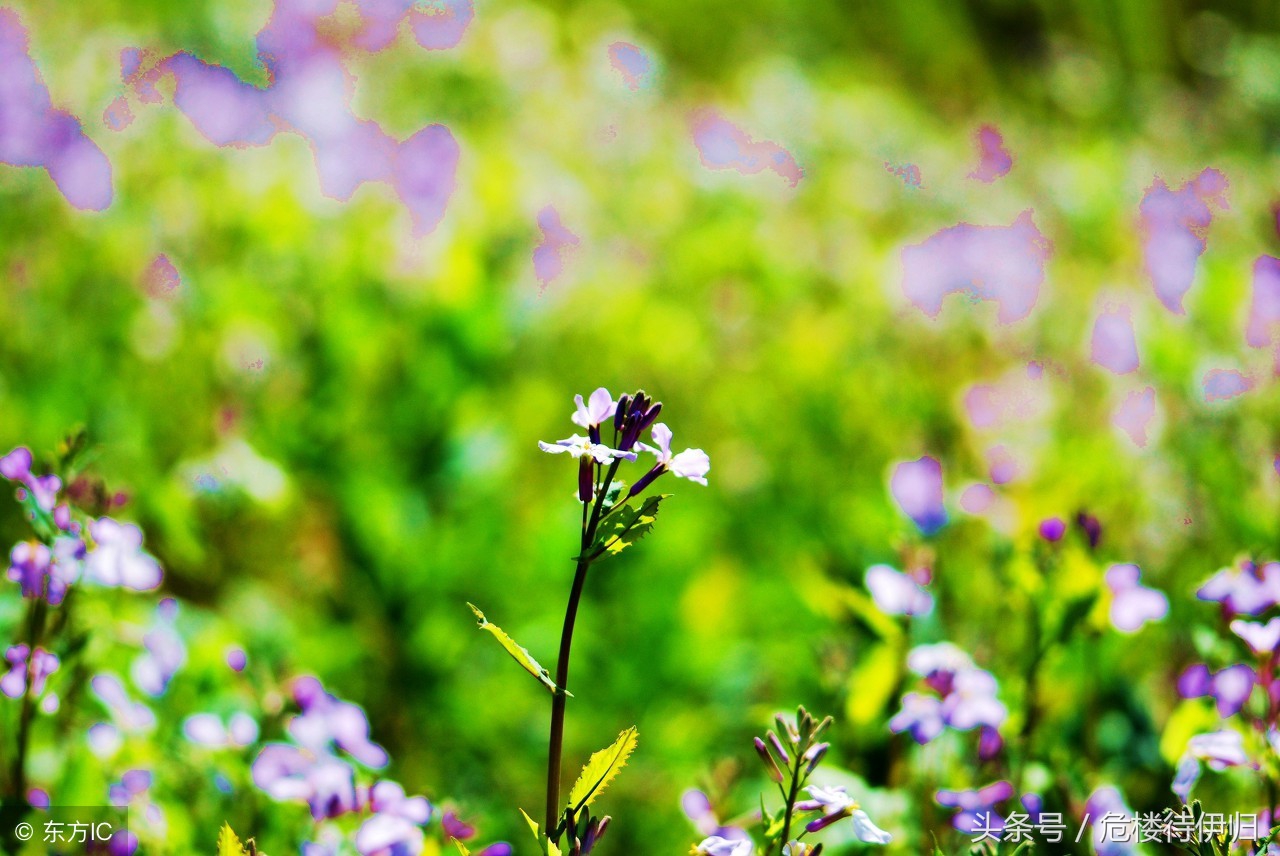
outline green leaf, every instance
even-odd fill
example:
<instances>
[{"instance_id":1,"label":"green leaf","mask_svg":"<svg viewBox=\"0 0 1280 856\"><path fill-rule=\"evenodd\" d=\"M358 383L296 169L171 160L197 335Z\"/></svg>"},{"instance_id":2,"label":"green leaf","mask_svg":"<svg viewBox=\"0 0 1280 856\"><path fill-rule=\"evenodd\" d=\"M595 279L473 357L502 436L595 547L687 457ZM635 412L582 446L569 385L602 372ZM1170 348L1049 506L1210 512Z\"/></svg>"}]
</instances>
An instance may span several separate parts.
<instances>
[{"instance_id":1,"label":"green leaf","mask_svg":"<svg viewBox=\"0 0 1280 856\"><path fill-rule=\"evenodd\" d=\"M634 726L623 731L611 746L592 755L570 792L568 802L570 810L575 814L591 804L597 795L604 790L622 768L636 747L638 740L638 732Z\"/></svg>"},{"instance_id":2,"label":"green leaf","mask_svg":"<svg viewBox=\"0 0 1280 856\"><path fill-rule=\"evenodd\" d=\"M594 543L579 559L584 558L590 561L616 556L646 535L653 528L659 508L660 503L670 495L662 494L648 497L639 507L625 505L612 512L601 521Z\"/></svg>"},{"instance_id":3,"label":"green leaf","mask_svg":"<svg viewBox=\"0 0 1280 856\"><path fill-rule=\"evenodd\" d=\"M498 626L488 621L483 612L473 604L467 603L478 620L478 627L491 633L508 653L530 674L546 687L554 695L559 691L547 670L538 663L525 648L519 645ZM565 696L572 697L572 693L565 691Z\"/></svg>"},{"instance_id":4,"label":"green leaf","mask_svg":"<svg viewBox=\"0 0 1280 856\"><path fill-rule=\"evenodd\" d=\"M257 851L252 837L246 844L242 844L230 826L224 822L218 838L218 856L264 856Z\"/></svg>"},{"instance_id":5,"label":"green leaf","mask_svg":"<svg viewBox=\"0 0 1280 856\"><path fill-rule=\"evenodd\" d=\"M550 841L546 835L542 834L539 826L521 807L520 811L531 830L540 849L540 852L545 856L561 856L561 852L555 842Z\"/></svg>"},{"instance_id":6,"label":"green leaf","mask_svg":"<svg viewBox=\"0 0 1280 856\"><path fill-rule=\"evenodd\" d=\"M460 853L460 856L470 856L470 851L460 840L456 838L451 839L458 849Z\"/></svg>"},{"instance_id":7,"label":"green leaf","mask_svg":"<svg viewBox=\"0 0 1280 856\"><path fill-rule=\"evenodd\" d=\"M1067 602L1063 609L1061 619L1055 635L1057 644L1064 644L1077 627L1089 614L1092 609L1097 598L1097 592L1092 592L1073 598Z\"/></svg>"}]
</instances>

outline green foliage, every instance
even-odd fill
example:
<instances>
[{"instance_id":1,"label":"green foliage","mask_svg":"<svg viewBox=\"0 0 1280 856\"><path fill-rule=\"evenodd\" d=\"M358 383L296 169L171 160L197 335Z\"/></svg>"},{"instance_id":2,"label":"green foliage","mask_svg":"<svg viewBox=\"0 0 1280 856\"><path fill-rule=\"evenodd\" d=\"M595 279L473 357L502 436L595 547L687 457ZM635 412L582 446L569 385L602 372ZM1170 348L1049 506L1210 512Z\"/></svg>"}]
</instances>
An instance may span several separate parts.
<instances>
[{"instance_id":1,"label":"green foliage","mask_svg":"<svg viewBox=\"0 0 1280 856\"><path fill-rule=\"evenodd\" d=\"M614 507L600 522L594 542L581 558L596 561L616 556L640 540L652 530L661 503L670 494L656 494L647 497L637 506L628 503Z\"/></svg>"},{"instance_id":2,"label":"green foliage","mask_svg":"<svg viewBox=\"0 0 1280 856\"><path fill-rule=\"evenodd\" d=\"M242 844L228 823L224 823L219 834L217 856L266 856L258 851L252 838Z\"/></svg>"},{"instance_id":3,"label":"green foliage","mask_svg":"<svg viewBox=\"0 0 1280 856\"><path fill-rule=\"evenodd\" d=\"M634 726L622 731L617 740L608 748L595 752L583 768L568 797L568 809L575 816L585 808L591 806L597 796L604 791L625 765L637 745L638 733Z\"/></svg>"},{"instance_id":4,"label":"green foliage","mask_svg":"<svg viewBox=\"0 0 1280 856\"><path fill-rule=\"evenodd\" d=\"M536 661L525 648L519 645L498 626L488 621L483 613L475 605L467 603L477 618L479 629L490 632L509 655L554 695L558 690L549 672ZM572 697L572 693L566 691L565 695Z\"/></svg>"}]
</instances>

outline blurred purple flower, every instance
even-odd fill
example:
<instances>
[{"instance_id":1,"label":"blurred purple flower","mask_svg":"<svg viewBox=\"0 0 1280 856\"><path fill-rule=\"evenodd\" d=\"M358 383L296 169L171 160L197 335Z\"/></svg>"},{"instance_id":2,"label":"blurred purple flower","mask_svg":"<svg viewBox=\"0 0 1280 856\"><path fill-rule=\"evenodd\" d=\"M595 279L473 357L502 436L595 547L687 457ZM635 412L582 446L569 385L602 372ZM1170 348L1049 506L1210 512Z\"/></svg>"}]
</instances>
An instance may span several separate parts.
<instances>
[{"instance_id":1,"label":"blurred purple flower","mask_svg":"<svg viewBox=\"0 0 1280 856\"><path fill-rule=\"evenodd\" d=\"M248 746L257 740L259 732L258 724L252 717L243 712L235 712L225 724L220 717L212 713L199 713L187 717L183 725L184 734L191 742L211 748L238 747Z\"/></svg>"},{"instance_id":2,"label":"blurred purple flower","mask_svg":"<svg viewBox=\"0 0 1280 856\"><path fill-rule=\"evenodd\" d=\"M890 729L896 733L909 732L914 740L921 745L926 744L941 734L945 726L942 710L942 701L935 697L914 692L909 692L903 696L901 709L889 722Z\"/></svg>"},{"instance_id":3,"label":"blurred purple flower","mask_svg":"<svg viewBox=\"0 0 1280 856\"><path fill-rule=\"evenodd\" d=\"M1235 715L1243 708L1252 692L1256 679L1256 674L1252 668L1243 664L1232 665L1216 673L1211 673L1205 664L1196 664L1187 668L1179 678L1177 686L1180 695L1185 698L1214 697L1219 715L1225 718Z\"/></svg>"},{"instance_id":4,"label":"blurred purple flower","mask_svg":"<svg viewBox=\"0 0 1280 856\"><path fill-rule=\"evenodd\" d=\"M29 490L38 507L45 512L51 512L57 503L57 497L62 485L61 480L55 475L36 476L31 472L32 458L30 450L25 447L18 447L0 459L0 474L9 480L21 483ZM2 29L4 10L0 10L0 29Z\"/></svg>"},{"instance_id":5,"label":"blurred purple flower","mask_svg":"<svg viewBox=\"0 0 1280 856\"><path fill-rule=\"evenodd\" d=\"M1105 581L1113 596L1109 612L1111 622L1116 629L1126 633L1136 632L1148 621L1159 621L1167 615L1169 606L1167 597L1160 591L1142 586L1140 582L1141 570L1136 564L1113 564L1106 573Z\"/></svg>"},{"instance_id":6,"label":"blurred purple flower","mask_svg":"<svg viewBox=\"0 0 1280 856\"><path fill-rule=\"evenodd\" d=\"M1052 517L1044 520L1039 524L1038 531L1041 538L1052 543L1061 540L1065 533L1066 529L1066 523L1060 517Z\"/></svg>"},{"instance_id":7,"label":"blurred purple flower","mask_svg":"<svg viewBox=\"0 0 1280 856\"><path fill-rule=\"evenodd\" d=\"M1250 759L1245 750L1242 736L1239 732L1227 730L1195 735L1188 743L1188 752L1192 757L1205 761L1212 769L1220 770L1233 766L1242 766L1251 765Z\"/></svg>"},{"instance_id":8,"label":"blurred purple flower","mask_svg":"<svg viewBox=\"0 0 1280 856\"><path fill-rule=\"evenodd\" d=\"M1100 520L1095 516L1086 512L1082 511L1076 514L1076 523L1084 533L1088 541L1090 549L1096 549L1102 537L1102 526Z\"/></svg>"},{"instance_id":9,"label":"blurred purple flower","mask_svg":"<svg viewBox=\"0 0 1280 856\"><path fill-rule=\"evenodd\" d=\"M1133 824L1135 819L1118 789L1112 786L1098 787L1086 801L1086 812L1093 822L1092 837L1096 856L1125 856L1136 851L1138 838ZM1124 835L1119 833L1117 823L1122 824L1127 831Z\"/></svg>"},{"instance_id":10,"label":"blurred purple flower","mask_svg":"<svg viewBox=\"0 0 1280 856\"><path fill-rule=\"evenodd\" d=\"M1226 207L1227 178L1220 171L1208 168L1174 191L1159 177L1147 191L1140 204L1143 236L1143 252L1146 269L1158 298L1172 312L1184 315L1183 298L1193 284L1198 257L1205 251L1207 231L1214 216L1210 206Z\"/></svg>"},{"instance_id":11,"label":"blurred purple flower","mask_svg":"<svg viewBox=\"0 0 1280 856\"><path fill-rule=\"evenodd\" d=\"M923 534L930 535L942 528L948 519L944 505L942 471L940 461L927 455L913 461L906 461L896 464L890 480L891 494L901 510L909 517Z\"/></svg>"},{"instance_id":12,"label":"blurred purple flower","mask_svg":"<svg viewBox=\"0 0 1280 856\"><path fill-rule=\"evenodd\" d=\"M339 699L326 691L318 679L309 676L297 679L293 685L294 696L303 712L289 721L288 732L299 745L317 752L327 752L332 743L367 767L380 768L388 762L387 754L382 747L370 741L368 721L362 709L356 704Z\"/></svg>"},{"instance_id":13,"label":"blurred purple flower","mask_svg":"<svg viewBox=\"0 0 1280 856\"><path fill-rule=\"evenodd\" d=\"M718 836L711 836L706 838L695 847L692 853L701 856L751 856L754 851L754 845L750 839L728 839Z\"/></svg>"},{"instance_id":14,"label":"blurred purple flower","mask_svg":"<svg viewBox=\"0 0 1280 856\"><path fill-rule=\"evenodd\" d=\"M136 732L147 731L154 727L156 722L155 716L151 709L143 703L132 701L118 677L109 673L102 673L95 676L90 683L91 690L111 713L116 724L125 732Z\"/></svg>"},{"instance_id":15,"label":"blurred purple flower","mask_svg":"<svg viewBox=\"0 0 1280 856\"><path fill-rule=\"evenodd\" d=\"M868 568L865 574L865 583L879 609L887 614L894 615L927 615L932 612L934 605L934 597L909 575L884 564L876 564Z\"/></svg>"},{"instance_id":16,"label":"blurred purple flower","mask_svg":"<svg viewBox=\"0 0 1280 856\"><path fill-rule=\"evenodd\" d=\"M37 541L24 541L15 545L11 551L8 578L19 583L23 598L46 598L50 605L55 606L62 602L70 585L79 578L81 571L81 559L84 554L84 546L80 539L72 537L60 537L55 540L53 549Z\"/></svg>"},{"instance_id":17,"label":"blurred purple flower","mask_svg":"<svg viewBox=\"0 0 1280 856\"><path fill-rule=\"evenodd\" d=\"M939 790L935 796L936 801L942 806L961 810L952 818L952 824L955 829L967 834L972 834L979 830L989 830L996 838L1004 827L1004 817L995 810L997 805L1013 796L1014 788L1009 782L1001 780L976 790Z\"/></svg>"},{"instance_id":18,"label":"blurred purple flower","mask_svg":"<svg viewBox=\"0 0 1280 856\"><path fill-rule=\"evenodd\" d=\"M95 545L88 553L86 560L86 576L102 585L140 591L153 589L160 586L162 571L156 559L142 549L143 535L137 525L120 523L108 517L103 517L89 523L89 532Z\"/></svg>"},{"instance_id":19,"label":"blurred purple flower","mask_svg":"<svg viewBox=\"0 0 1280 856\"><path fill-rule=\"evenodd\" d=\"M1170 789L1177 795L1184 804L1188 801L1190 794L1201 774L1201 767L1197 758L1188 753L1178 763Z\"/></svg>"},{"instance_id":20,"label":"blurred purple flower","mask_svg":"<svg viewBox=\"0 0 1280 856\"><path fill-rule=\"evenodd\" d=\"M8 647L4 657L9 665L9 670L0 680L0 691L11 698L19 698L26 694L30 679L30 694L34 697L39 697L44 691L48 677L59 668L59 657L44 649L37 646L29 662L30 647L24 643Z\"/></svg>"},{"instance_id":21,"label":"blurred purple flower","mask_svg":"<svg viewBox=\"0 0 1280 856\"><path fill-rule=\"evenodd\" d=\"M888 844L893 837L876 826L859 806L847 793L843 787L830 787L810 786L804 789L811 798L795 803L795 809L802 812L822 810L823 816L807 823L805 829L811 833L815 833L846 817L851 818L854 834L861 842L868 843Z\"/></svg>"},{"instance_id":22,"label":"blurred purple flower","mask_svg":"<svg viewBox=\"0 0 1280 856\"><path fill-rule=\"evenodd\" d=\"M361 807L355 784L354 769L350 764L331 755L318 753L287 744L271 743L263 748L251 768L252 777L256 786L278 801L304 801L309 805L313 818L318 821L358 811Z\"/></svg>"},{"instance_id":23,"label":"blurred purple flower","mask_svg":"<svg viewBox=\"0 0 1280 856\"><path fill-rule=\"evenodd\" d=\"M1280 563L1270 562L1260 566L1247 560L1234 568L1223 568L1197 590L1197 597L1203 601L1220 602L1229 613L1256 615L1280 602Z\"/></svg>"},{"instance_id":24,"label":"blurred purple flower","mask_svg":"<svg viewBox=\"0 0 1280 856\"><path fill-rule=\"evenodd\" d=\"M144 651L132 664L132 676L135 684L147 695L157 697L164 693L170 681L186 661L186 647L174 626L177 604L173 598L164 598L158 607L156 624L143 638Z\"/></svg>"},{"instance_id":25,"label":"blurred purple flower","mask_svg":"<svg viewBox=\"0 0 1280 856\"><path fill-rule=\"evenodd\" d=\"M233 647L226 652L225 659L227 664L233 671L241 672L247 667L247 656L245 651L241 648L237 647Z\"/></svg>"},{"instance_id":26,"label":"blurred purple flower","mask_svg":"<svg viewBox=\"0 0 1280 856\"><path fill-rule=\"evenodd\" d=\"M949 725L960 730L968 730L981 725L998 728L1007 717L1007 708L997 699L998 683L990 673L978 668L974 668L956 673L951 692L943 700L943 714Z\"/></svg>"},{"instance_id":27,"label":"blurred purple flower","mask_svg":"<svg viewBox=\"0 0 1280 856\"><path fill-rule=\"evenodd\" d=\"M990 761L997 757L1004 746L1004 741L997 728L990 726L984 726L980 729L978 747L978 759L983 762Z\"/></svg>"},{"instance_id":28,"label":"blurred purple flower","mask_svg":"<svg viewBox=\"0 0 1280 856\"><path fill-rule=\"evenodd\" d=\"M1261 656L1272 656L1280 644L1280 615L1270 619L1265 625L1258 622L1251 622L1238 619L1234 620L1230 623L1230 629L1238 636L1246 642L1255 653Z\"/></svg>"},{"instance_id":29,"label":"blurred purple flower","mask_svg":"<svg viewBox=\"0 0 1280 856\"><path fill-rule=\"evenodd\" d=\"M716 814L707 795L698 789L688 789L682 794L681 801L682 809L700 835L715 837L732 841L748 840L749 836L745 830L739 827L723 825Z\"/></svg>"}]
</instances>

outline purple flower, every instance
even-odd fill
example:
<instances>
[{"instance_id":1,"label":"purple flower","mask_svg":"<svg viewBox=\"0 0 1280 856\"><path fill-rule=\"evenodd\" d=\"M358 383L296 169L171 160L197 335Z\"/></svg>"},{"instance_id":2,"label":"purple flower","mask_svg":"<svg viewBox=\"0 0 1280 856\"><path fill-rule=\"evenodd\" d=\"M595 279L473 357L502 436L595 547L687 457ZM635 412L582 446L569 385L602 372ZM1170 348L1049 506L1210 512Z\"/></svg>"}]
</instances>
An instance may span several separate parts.
<instances>
[{"instance_id":1,"label":"purple flower","mask_svg":"<svg viewBox=\"0 0 1280 856\"><path fill-rule=\"evenodd\" d=\"M890 480L890 491L901 510L911 519L923 534L930 535L942 528L948 519L944 504L941 463L931 456L924 456L916 460L901 462L895 467Z\"/></svg>"},{"instance_id":2,"label":"purple flower","mask_svg":"<svg viewBox=\"0 0 1280 856\"><path fill-rule=\"evenodd\" d=\"M162 571L156 559L142 549L143 537L141 530L133 524L122 524L106 516L90 522L89 531L95 545L88 553L86 561L86 576L103 585L141 591L153 589L159 586L162 576Z\"/></svg>"},{"instance_id":3,"label":"purple flower","mask_svg":"<svg viewBox=\"0 0 1280 856\"><path fill-rule=\"evenodd\" d=\"M637 443L642 432L652 426L662 409L662 404L651 399L641 389L633 396L624 395L620 400L615 415L614 427L618 435L618 448L625 451L631 450Z\"/></svg>"},{"instance_id":4,"label":"purple flower","mask_svg":"<svg viewBox=\"0 0 1280 856\"><path fill-rule=\"evenodd\" d=\"M1200 762L1193 755L1188 754L1181 759L1177 766L1171 788L1184 804L1188 801L1190 794L1201 774Z\"/></svg>"},{"instance_id":5,"label":"purple flower","mask_svg":"<svg viewBox=\"0 0 1280 856\"><path fill-rule=\"evenodd\" d=\"M332 743L366 766L374 768L385 766L388 760L385 750L369 740L369 724L364 712L358 705L341 700L324 690L319 680L313 677L302 677L294 682L293 693L303 712L288 723L288 732L298 744L316 752L327 752Z\"/></svg>"},{"instance_id":6,"label":"purple flower","mask_svg":"<svg viewBox=\"0 0 1280 856\"><path fill-rule=\"evenodd\" d=\"M934 797L941 806L961 809L952 819L953 828L970 835L979 831L990 831L994 837L999 837L999 833L1004 827L1004 818L994 810L997 804L1012 797L1014 790L1009 782L1001 780L979 789L959 791L949 790L939 790Z\"/></svg>"},{"instance_id":7,"label":"purple flower","mask_svg":"<svg viewBox=\"0 0 1280 856\"><path fill-rule=\"evenodd\" d=\"M1092 837L1096 856L1123 856L1135 852L1138 837L1134 827L1134 815L1125 802L1119 790L1112 786L1104 786L1095 790L1086 802L1086 812L1093 821ZM1121 828L1127 832L1121 834Z\"/></svg>"},{"instance_id":8,"label":"purple flower","mask_svg":"<svg viewBox=\"0 0 1280 856\"><path fill-rule=\"evenodd\" d=\"M1220 717L1226 718L1238 713L1247 702L1256 681L1256 674L1252 668L1243 664L1232 665L1216 673L1211 673L1206 665L1196 664L1187 668L1178 680L1178 691L1183 698L1214 696Z\"/></svg>"},{"instance_id":9,"label":"purple flower","mask_svg":"<svg viewBox=\"0 0 1280 856\"><path fill-rule=\"evenodd\" d=\"M225 657L228 667L237 672L241 672L247 667L247 655L243 649L238 647L233 647L227 651Z\"/></svg>"},{"instance_id":10,"label":"purple flower","mask_svg":"<svg viewBox=\"0 0 1280 856\"><path fill-rule=\"evenodd\" d=\"M876 564L868 568L865 575L865 583L879 609L889 615L927 615L932 612L934 605L934 597L909 575L884 564Z\"/></svg>"},{"instance_id":11,"label":"purple flower","mask_svg":"<svg viewBox=\"0 0 1280 856\"><path fill-rule=\"evenodd\" d=\"M102 673L94 677L90 683L91 690L111 713L117 725L125 732L136 732L147 731L154 727L156 722L154 713L143 703L133 701L128 695L122 683L116 676L109 673Z\"/></svg>"},{"instance_id":12,"label":"purple flower","mask_svg":"<svg viewBox=\"0 0 1280 856\"><path fill-rule=\"evenodd\" d=\"M215 713L200 713L189 716L184 722L183 729L187 739L194 743L212 748L241 747L249 745L256 741L259 733L257 722L245 712L235 712L225 724Z\"/></svg>"},{"instance_id":13,"label":"purple flower","mask_svg":"<svg viewBox=\"0 0 1280 856\"><path fill-rule=\"evenodd\" d=\"M668 471L677 477L686 479L705 486L708 482L706 476L710 468L709 456L701 449L690 448L673 455L670 448L672 433L665 423L657 423L652 426L651 437L657 444L657 448L641 443L636 443L635 448L655 455L656 461L655 466L632 486L628 496L635 496L645 489L654 479Z\"/></svg>"},{"instance_id":14,"label":"purple flower","mask_svg":"<svg viewBox=\"0 0 1280 856\"><path fill-rule=\"evenodd\" d=\"M1004 746L1004 741L997 728L989 726L984 726L980 729L978 747L978 756L980 761L989 761L996 758Z\"/></svg>"},{"instance_id":15,"label":"purple flower","mask_svg":"<svg viewBox=\"0 0 1280 856\"><path fill-rule=\"evenodd\" d=\"M601 439L599 429L602 424L615 416L618 405L606 388L602 387L595 390L590 396L589 400L584 402L582 395L575 395L576 410L571 417L572 422L588 430L592 442L599 444Z\"/></svg>"},{"instance_id":16,"label":"purple flower","mask_svg":"<svg viewBox=\"0 0 1280 856\"><path fill-rule=\"evenodd\" d=\"M876 826L859 806L847 793L843 787L824 788L819 786L810 786L805 789L811 798L795 803L796 810L803 812L822 810L823 816L806 824L806 830L811 833L817 832L846 817L851 818L855 836L865 843L887 844L892 840L892 836Z\"/></svg>"},{"instance_id":17,"label":"purple flower","mask_svg":"<svg viewBox=\"0 0 1280 856\"><path fill-rule=\"evenodd\" d=\"M896 733L909 732L914 740L921 745L926 744L941 734L945 726L942 710L942 701L935 697L914 692L910 692L903 696L901 709L889 722L890 729Z\"/></svg>"},{"instance_id":18,"label":"purple flower","mask_svg":"<svg viewBox=\"0 0 1280 856\"><path fill-rule=\"evenodd\" d=\"M30 647L25 644L18 644L6 649L5 658L9 665L9 670L0 680L0 691L11 698L20 698L28 691L28 678L30 682L30 694L34 697L39 697L44 691L48 677L56 671L60 664L57 656L40 647L36 648L29 661Z\"/></svg>"},{"instance_id":19,"label":"purple flower","mask_svg":"<svg viewBox=\"0 0 1280 856\"><path fill-rule=\"evenodd\" d=\"M157 697L164 693L171 679L186 662L186 647L174 627L174 620L176 616L177 602L171 598L163 599L157 609L157 621L155 627L143 636L144 652L133 663L132 676L136 685L149 696Z\"/></svg>"},{"instance_id":20,"label":"purple flower","mask_svg":"<svg viewBox=\"0 0 1280 856\"><path fill-rule=\"evenodd\" d=\"M1188 744L1188 753L1193 757L1207 762L1212 769L1221 770L1228 767L1250 765L1250 760L1245 750L1242 736L1239 732L1227 730L1197 735L1191 738Z\"/></svg>"},{"instance_id":21,"label":"purple flower","mask_svg":"<svg viewBox=\"0 0 1280 856\"><path fill-rule=\"evenodd\" d=\"M62 486L61 480L55 475L36 476L31 473L32 457L30 450L24 447L18 447L0 459L0 474L12 481L16 481L26 486L40 509L46 512L52 511L57 503L57 496Z\"/></svg>"},{"instance_id":22,"label":"purple flower","mask_svg":"<svg viewBox=\"0 0 1280 856\"><path fill-rule=\"evenodd\" d=\"M1280 563L1269 562L1259 568L1255 563L1246 561L1236 568L1224 568L1203 584L1197 592L1197 597L1202 600L1222 603L1228 613L1256 615L1280 602Z\"/></svg>"},{"instance_id":23,"label":"purple flower","mask_svg":"<svg viewBox=\"0 0 1280 856\"><path fill-rule=\"evenodd\" d=\"M264 747L250 769L255 785L278 801L305 801L309 805L313 818L318 821L358 811L361 806L354 780L354 769L350 764L331 755L317 753L291 745L274 743Z\"/></svg>"},{"instance_id":24,"label":"purple flower","mask_svg":"<svg viewBox=\"0 0 1280 856\"><path fill-rule=\"evenodd\" d=\"M1040 523L1038 529L1040 537L1049 542L1057 542L1063 537L1066 531L1066 523L1060 517L1052 517L1044 520Z\"/></svg>"},{"instance_id":25,"label":"purple flower","mask_svg":"<svg viewBox=\"0 0 1280 856\"><path fill-rule=\"evenodd\" d=\"M370 790L370 807L373 812L398 816L420 825L427 824L431 815L431 806L425 797L421 796L408 797L400 784L391 780L380 780Z\"/></svg>"},{"instance_id":26,"label":"purple flower","mask_svg":"<svg viewBox=\"0 0 1280 856\"><path fill-rule=\"evenodd\" d=\"M750 839L731 840L718 836L711 836L706 838L693 849L692 853L701 856L750 856L754 851L754 845Z\"/></svg>"},{"instance_id":27,"label":"purple flower","mask_svg":"<svg viewBox=\"0 0 1280 856\"><path fill-rule=\"evenodd\" d=\"M908 653L907 666L912 672L925 678L927 683L943 695L948 694L955 675L960 671L975 668L973 661L963 650L948 641L917 646Z\"/></svg>"},{"instance_id":28,"label":"purple flower","mask_svg":"<svg viewBox=\"0 0 1280 856\"><path fill-rule=\"evenodd\" d=\"M1082 511L1076 515L1076 523L1085 534L1091 549L1096 549L1102 537L1102 526L1099 519L1095 516L1086 512Z\"/></svg>"},{"instance_id":29,"label":"purple flower","mask_svg":"<svg viewBox=\"0 0 1280 856\"><path fill-rule=\"evenodd\" d=\"M14 546L11 552L8 579L19 583L23 598L46 598L51 605L56 606L62 602L70 585L78 579L81 571L80 560L84 554L83 542L74 537L61 537L55 540L53 549L37 541L23 541Z\"/></svg>"},{"instance_id":30,"label":"purple flower","mask_svg":"<svg viewBox=\"0 0 1280 856\"><path fill-rule=\"evenodd\" d=\"M1234 620L1230 623L1230 629L1238 636L1246 642L1255 653L1261 656L1272 656L1280 644L1280 615L1271 619L1265 625L1258 622L1251 622L1238 619Z\"/></svg>"},{"instance_id":31,"label":"purple flower","mask_svg":"<svg viewBox=\"0 0 1280 856\"><path fill-rule=\"evenodd\" d=\"M943 701L943 714L948 724L959 730L968 730L981 725L998 728L1007 717L1007 709L997 698L998 685L994 677L984 670L975 668L956 673L952 689Z\"/></svg>"},{"instance_id":32,"label":"purple flower","mask_svg":"<svg viewBox=\"0 0 1280 856\"><path fill-rule=\"evenodd\" d=\"M375 814L362 823L355 836L356 849L363 856L416 856L423 849L424 835L422 829L416 824L400 816L389 814Z\"/></svg>"},{"instance_id":33,"label":"purple flower","mask_svg":"<svg viewBox=\"0 0 1280 856\"><path fill-rule=\"evenodd\" d=\"M1113 564L1106 573L1105 580L1112 593L1112 601L1110 609L1110 621L1116 629L1126 633L1136 632L1148 621L1159 621L1168 614L1168 599L1162 592L1140 585L1141 570L1136 564Z\"/></svg>"},{"instance_id":34,"label":"purple flower","mask_svg":"<svg viewBox=\"0 0 1280 856\"><path fill-rule=\"evenodd\" d=\"M722 825L705 793L696 789L688 789L682 794L681 803L682 809L700 835L735 841L746 840L750 838L745 830L739 827Z\"/></svg>"}]
</instances>

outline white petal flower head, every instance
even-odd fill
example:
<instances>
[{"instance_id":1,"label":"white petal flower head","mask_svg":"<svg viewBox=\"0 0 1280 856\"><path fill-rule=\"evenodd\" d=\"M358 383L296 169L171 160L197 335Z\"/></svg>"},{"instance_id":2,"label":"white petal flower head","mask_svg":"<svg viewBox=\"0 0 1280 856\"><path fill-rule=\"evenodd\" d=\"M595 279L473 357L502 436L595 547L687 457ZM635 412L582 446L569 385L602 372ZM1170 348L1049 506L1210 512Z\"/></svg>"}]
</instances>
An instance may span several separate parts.
<instances>
[{"instance_id":1,"label":"white petal flower head","mask_svg":"<svg viewBox=\"0 0 1280 856\"><path fill-rule=\"evenodd\" d=\"M908 653L907 667L914 673L925 677L936 672L958 672L975 667L973 661L969 655L949 641L916 646Z\"/></svg>"},{"instance_id":2,"label":"white petal flower head","mask_svg":"<svg viewBox=\"0 0 1280 856\"><path fill-rule=\"evenodd\" d=\"M892 839L891 834L877 827L863 810L859 809L852 812L851 819L856 837L865 843L888 844Z\"/></svg>"},{"instance_id":3,"label":"white petal flower head","mask_svg":"<svg viewBox=\"0 0 1280 856\"><path fill-rule=\"evenodd\" d=\"M88 527L96 546L86 555L86 576L104 585L140 591L157 588L161 582L162 572L159 563L142 549L143 536L141 530L133 524L122 524L108 517L103 517L91 522Z\"/></svg>"},{"instance_id":4,"label":"white petal flower head","mask_svg":"<svg viewBox=\"0 0 1280 856\"><path fill-rule=\"evenodd\" d=\"M720 836L712 836L705 839L690 852L699 856L751 856L754 850L753 842L747 839L737 840L726 839Z\"/></svg>"},{"instance_id":5,"label":"white petal flower head","mask_svg":"<svg viewBox=\"0 0 1280 856\"><path fill-rule=\"evenodd\" d=\"M655 423L651 430L652 439L658 444L656 448L642 443L637 443L637 448L654 454L657 459L657 464L677 476L707 486L706 476L710 469L709 456L701 449L687 449L673 456L670 447L673 432L663 423Z\"/></svg>"},{"instance_id":6,"label":"white petal flower head","mask_svg":"<svg viewBox=\"0 0 1280 856\"><path fill-rule=\"evenodd\" d=\"M602 444L592 443L590 438L575 434L568 438L551 443L539 440L539 448L545 452L555 454L567 453L576 460L586 454L594 459L597 463L606 464L614 460L625 460L634 461L637 456L635 452L625 452L608 447Z\"/></svg>"},{"instance_id":7,"label":"white petal flower head","mask_svg":"<svg viewBox=\"0 0 1280 856\"><path fill-rule=\"evenodd\" d=\"M577 408L571 418L574 423L584 428L601 425L616 414L617 403L606 388L601 387L595 390L585 403L581 395L575 395L575 403Z\"/></svg>"},{"instance_id":8,"label":"white petal flower head","mask_svg":"<svg viewBox=\"0 0 1280 856\"><path fill-rule=\"evenodd\" d=\"M1254 652L1260 655L1268 655L1274 652L1280 644L1280 615L1273 618L1265 624L1237 619L1230 622L1230 629L1250 646Z\"/></svg>"}]
</instances>

